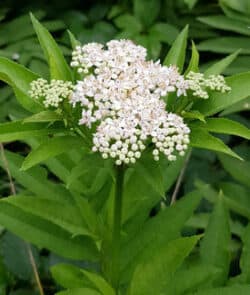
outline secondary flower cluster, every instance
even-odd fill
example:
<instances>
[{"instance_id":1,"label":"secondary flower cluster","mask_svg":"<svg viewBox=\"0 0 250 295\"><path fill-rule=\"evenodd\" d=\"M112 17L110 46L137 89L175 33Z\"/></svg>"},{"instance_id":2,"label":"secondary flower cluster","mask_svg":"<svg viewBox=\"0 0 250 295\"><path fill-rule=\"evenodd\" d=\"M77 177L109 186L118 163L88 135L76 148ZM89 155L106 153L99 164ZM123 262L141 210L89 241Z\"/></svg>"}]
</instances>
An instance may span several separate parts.
<instances>
[{"instance_id":1,"label":"secondary flower cluster","mask_svg":"<svg viewBox=\"0 0 250 295\"><path fill-rule=\"evenodd\" d=\"M100 151L104 158L112 157L116 159L116 164L133 163L140 157L141 153L150 142L154 144L153 154L155 161L159 159L160 152L166 155L170 161L176 159L176 153L183 155L189 141L189 129L180 117L166 112L166 106L161 97L176 90L177 96L185 95L188 88L188 83L178 72L177 68L163 66L158 62L146 61L146 49L129 41L123 40L119 41L114 40L107 43L106 48L102 45L95 43L91 43L82 47L78 46L73 53L73 59L71 66L78 68L78 72L89 74L82 81L78 81L71 101L74 106L79 102L82 107L82 117L79 123L91 127L93 123L100 122L93 137L93 151Z\"/></svg>"},{"instance_id":2,"label":"secondary flower cluster","mask_svg":"<svg viewBox=\"0 0 250 295\"><path fill-rule=\"evenodd\" d=\"M193 91L193 95L204 99L208 99L209 97L209 93L208 95L207 89L219 91L223 93L231 90L232 89L228 86L226 84L224 77L220 75L210 75L206 77L201 73L196 73L191 71L187 74L186 78L188 82L189 86L189 89Z\"/></svg>"},{"instance_id":3,"label":"secondary flower cluster","mask_svg":"<svg viewBox=\"0 0 250 295\"><path fill-rule=\"evenodd\" d=\"M40 78L39 79L32 81L30 85L30 89L29 94L32 98L37 99L42 99L45 106L46 107L58 107L60 103L61 102L65 99L69 99L73 92L74 87L72 83L68 81L56 80L53 79L49 84L46 79Z\"/></svg>"},{"instance_id":4,"label":"secondary flower cluster","mask_svg":"<svg viewBox=\"0 0 250 295\"><path fill-rule=\"evenodd\" d=\"M79 124L83 124L93 129L93 151L99 151L104 158L114 158L117 165L135 163L145 148L150 145L154 159L158 160L161 153L165 155L169 161L175 160L177 154L184 155L189 143L189 129L180 116L166 111L166 105L163 97L175 91L177 96L187 95L188 90L194 95L205 99L208 98L208 89L224 92L230 90L222 76L210 75L207 79L203 74L191 72L185 78L178 73L178 69L174 66L162 66L159 61L155 62L146 60L146 49L128 40L113 40L104 45L97 43L90 43L83 46L77 46L73 52L71 66L77 68L78 73L83 75L83 79L74 85L69 81L53 80L49 83L45 80L40 78L31 83L30 96L36 99L41 99L46 107L58 107L63 100L67 99L75 108L76 104L81 107L82 111Z\"/></svg>"}]
</instances>

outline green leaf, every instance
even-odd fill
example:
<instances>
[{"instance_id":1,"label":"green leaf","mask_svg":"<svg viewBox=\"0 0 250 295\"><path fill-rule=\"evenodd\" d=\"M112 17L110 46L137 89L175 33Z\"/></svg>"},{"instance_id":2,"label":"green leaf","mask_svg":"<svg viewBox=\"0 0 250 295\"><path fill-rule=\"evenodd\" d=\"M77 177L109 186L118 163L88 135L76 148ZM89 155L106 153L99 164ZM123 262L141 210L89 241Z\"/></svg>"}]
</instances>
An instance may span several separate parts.
<instances>
[{"instance_id":1,"label":"green leaf","mask_svg":"<svg viewBox=\"0 0 250 295\"><path fill-rule=\"evenodd\" d=\"M167 23L155 23L149 30L149 34L153 36L154 36L154 38L162 42L164 42L170 45L172 44L178 35L179 31L178 30L174 25Z\"/></svg>"},{"instance_id":2,"label":"green leaf","mask_svg":"<svg viewBox=\"0 0 250 295\"><path fill-rule=\"evenodd\" d=\"M92 233L88 229L85 223L79 214L79 210L74 206L69 204L65 205L65 203L59 202L55 200L51 200L43 198L26 196L22 195L21 197L17 196L8 197L5 201L19 208L28 213L32 213L34 215L42 218L47 221L49 221L59 226L73 235L83 235L92 236ZM65 209L68 214L61 214Z\"/></svg>"},{"instance_id":3,"label":"green leaf","mask_svg":"<svg viewBox=\"0 0 250 295\"><path fill-rule=\"evenodd\" d=\"M204 73L206 76L213 75L218 75L222 73L235 59L239 54L241 51L241 49L238 50L230 55L211 65Z\"/></svg>"},{"instance_id":4,"label":"green leaf","mask_svg":"<svg viewBox=\"0 0 250 295\"><path fill-rule=\"evenodd\" d=\"M219 271L219 270L214 267L213 267L199 263L198 265L192 265L188 267L184 267L177 271L168 286L168 290L169 294L173 294L177 295L188 294L199 289L202 289L203 285L208 283Z\"/></svg>"},{"instance_id":5,"label":"green leaf","mask_svg":"<svg viewBox=\"0 0 250 295\"><path fill-rule=\"evenodd\" d=\"M186 49L187 45L188 27L189 26L186 26L177 37L167 55L164 61L164 65L168 65L166 66L172 65L176 65L181 73L182 71L185 60Z\"/></svg>"},{"instance_id":6,"label":"green leaf","mask_svg":"<svg viewBox=\"0 0 250 295\"><path fill-rule=\"evenodd\" d=\"M244 234L242 238L243 243L242 252L240 259L240 262L241 274L244 279L244 282L249 283L250 281L250 223L246 226Z\"/></svg>"},{"instance_id":7,"label":"green leaf","mask_svg":"<svg viewBox=\"0 0 250 295\"><path fill-rule=\"evenodd\" d=\"M228 53L232 53L239 49L242 49L241 53L244 54L250 54L250 41L249 37L219 37L221 38L208 39L210 40L203 41L198 44L197 47L199 51L206 51L210 52L223 53L223 54Z\"/></svg>"},{"instance_id":8,"label":"green leaf","mask_svg":"<svg viewBox=\"0 0 250 295\"><path fill-rule=\"evenodd\" d=\"M13 178L20 184L29 191L35 194L35 195L42 196L62 202L67 203L72 203L72 198L69 192L62 185L58 183L54 183L48 180L47 179L47 172L45 168L39 167L34 167L27 171L20 173L20 167L23 161L24 157L21 156L15 153L10 152L5 149L5 155L9 165L10 172ZM0 166L5 167L1 157L0 158Z\"/></svg>"},{"instance_id":9,"label":"green leaf","mask_svg":"<svg viewBox=\"0 0 250 295\"><path fill-rule=\"evenodd\" d=\"M230 261L229 245L231 236L229 224L229 216L228 211L223 201L223 198L220 194L213 211L209 220L209 223L206 229L204 238L201 242L201 246L200 250L201 258L204 263L208 265L214 266L222 271L218 276L215 276L214 280L213 285L217 286L225 283L229 271Z\"/></svg>"},{"instance_id":10,"label":"green leaf","mask_svg":"<svg viewBox=\"0 0 250 295\"><path fill-rule=\"evenodd\" d=\"M160 3L159 1L151 0L135 0L133 1L134 7L134 14L136 18L140 20L140 21L145 27L149 27L154 21L157 17L160 11Z\"/></svg>"},{"instance_id":11,"label":"green leaf","mask_svg":"<svg viewBox=\"0 0 250 295\"><path fill-rule=\"evenodd\" d=\"M240 294L244 295L250 292L250 285L236 285L232 286L219 288L216 288L207 290L199 291L191 294L194 295L237 295L235 294L240 295Z\"/></svg>"},{"instance_id":12,"label":"green leaf","mask_svg":"<svg viewBox=\"0 0 250 295\"><path fill-rule=\"evenodd\" d=\"M35 17L31 14L30 16L32 21L33 26L35 30L44 53L50 68L51 79L66 80L67 80L71 81L72 79L71 71L65 60L61 51L53 38L46 28L43 27Z\"/></svg>"},{"instance_id":13,"label":"green leaf","mask_svg":"<svg viewBox=\"0 0 250 295\"><path fill-rule=\"evenodd\" d=\"M102 295L102 294L94 289L86 288L76 288L74 289L68 289L70 290L60 292L55 294L56 295L84 295L82 294L87 295Z\"/></svg>"},{"instance_id":14,"label":"green leaf","mask_svg":"<svg viewBox=\"0 0 250 295\"><path fill-rule=\"evenodd\" d=\"M0 200L0 223L9 230L24 239L42 248L46 248L64 257L72 259L83 259L95 261L98 259L98 252L93 242L89 238L81 237L72 238L71 234L60 227L54 224L32 214L28 213L17 207L9 203L5 200Z\"/></svg>"},{"instance_id":15,"label":"green leaf","mask_svg":"<svg viewBox=\"0 0 250 295\"><path fill-rule=\"evenodd\" d=\"M22 165L21 170L26 170L37 164L50 158L77 148L81 147L84 143L81 143L81 141L78 137L72 136L61 136L59 137L55 137L43 143L36 149L31 152L30 153L25 159Z\"/></svg>"},{"instance_id":16,"label":"green leaf","mask_svg":"<svg viewBox=\"0 0 250 295\"><path fill-rule=\"evenodd\" d=\"M43 110L43 106L39 104L36 100L30 98L28 94L30 87L30 83L34 80L39 78L39 76L27 69L23 66L14 62L3 57L0 57L0 80L1 80L10 85L15 93L17 99L22 106L27 110L33 113Z\"/></svg>"},{"instance_id":17,"label":"green leaf","mask_svg":"<svg viewBox=\"0 0 250 295\"><path fill-rule=\"evenodd\" d=\"M106 280L99 275L95 273L85 270L81 270L85 277L87 277L90 282L92 282L96 289L97 289L102 293L100 294L107 295L116 295L116 294L113 288L108 284Z\"/></svg>"},{"instance_id":18,"label":"green leaf","mask_svg":"<svg viewBox=\"0 0 250 295\"><path fill-rule=\"evenodd\" d=\"M50 135L61 132L65 130L62 126L59 125L58 127L54 126L50 126L49 128L47 124L35 123L30 123L24 124L22 120L18 121L16 121L5 123L0 124L0 141L2 142L6 142L25 139L31 138L37 136L41 136Z\"/></svg>"},{"instance_id":19,"label":"green leaf","mask_svg":"<svg viewBox=\"0 0 250 295\"><path fill-rule=\"evenodd\" d=\"M122 14L115 19L114 22L117 27L126 31L133 35L138 33L142 30L142 26L138 19L136 17L129 14Z\"/></svg>"},{"instance_id":20,"label":"green leaf","mask_svg":"<svg viewBox=\"0 0 250 295\"><path fill-rule=\"evenodd\" d=\"M204 115L202 114L198 111L197 110L191 111L188 112L183 110L181 113L181 115L183 118L192 119L198 119L199 121L206 122L205 119Z\"/></svg>"},{"instance_id":21,"label":"green leaf","mask_svg":"<svg viewBox=\"0 0 250 295\"><path fill-rule=\"evenodd\" d=\"M9 271L20 279L28 281L28 280L32 279L33 275L33 269L30 261L30 257L28 251L28 244L16 236L9 232L6 232L1 239L1 254L3 255L3 259L4 263ZM39 255L38 251L34 247L30 247L37 266L39 266ZM17 252L20 255L16 255Z\"/></svg>"},{"instance_id":22,"label":"green leaf","mask_svg":"<svg viewBox=\"0 0 250 295\"><path fill-rule=\"evenodd\" d=\"M46 122L62 121L63 119L62 115L56 112L49 110L45 110L47 111L43 111L28 117L23 120L23 123Z\"/></svg>"},{"instance_id":23,"label":"green leaf","mask_svg":"<svg viewBox=\"0 0 250 295\"><path fill-rule=\"evenodd\" d=\"M55 265L56 266L52 266L50 270L51 270L52 276L57 283L61 286L67 289L75 288L88 287L92 287L92 284L89 284L89 283L84 277L83 273L82 273L80 268L71 264L60 263Z\"/></svg>"},{"instance_id":24,"label":"green leaf","mask_svg":"<svg viewBox=\"0 0 250 295\"><path fill-rule=\"evenodd\" d=\"M130 272L133 271L138 262L147 257L150 257L153 253L157 252L157 248L167 244L170 241L179 237L182 228L186 221L192 214L199 203L202 195L194 191L187 195L170 207L166 208L154 217L149 219L145 224L143 228L136 232L132 238L130 236L128 241L124 244L122 249L121 266L124 276L130 275ZM167 227L168 231L165 231Z\"/></svg>"},{"instance_id":25,"label":"green leaf","mask_svg":"<svg viewBox=\"0 0 250 295\"><path fill-rule=\"evenodd\" d=\"M229 18L223 15L214 15L212 16L200 17L197 19L203 23L204 23L217 29L227 30L231 32L234 32L249 36L250 36L250 31L246 23L241 21Z\"/></svg>"},{"instance_id":26,"label":"green leaf","mask_svg":"<svg viewBox=\"0 0 250 295\"><path fill-rule=\"evenodd\" d=\"M201 122L198 122L192 123L192 127L193 126L204 129L211 132L226 134L234 135L242 137L248 139L250 139L250 129L241 124L236 121L231 120L226 118L207 118L205 123Z\"/></svg>"},{"instance_id":27,"label":"green leaf","mask_svg":"<svg viewBox=\"0 0 250 295\"><path fill-rule=\"evenodd\" d=\"M186 69L185 74L189 73L191 71L195 72L199 72L199 54L197 50L194 42L192 40L192 53L191 57L187 70Z\"/></svg>"},{"instance_id":28,"label":"green leaf","mask_svg":"<svg viewBox=\"0 0 250 295\"><path fill-rule=\"evenodd\" d=\"M200 237L194 236L186 238L181 238L172 241L158 249L152 256L148 257L148 260L141 263L135 269L128 294L131 295L160 294L168 290L168 285L171 281L175 272L194 247Z\"/></svg>"},{"instance_id":29,"label":"green leaf","mask_svg":"<svg viewBox=\"0 0 250 295\"><path fill-rule=\"evenodd\" d=\"M205 129L201 128L192 127L191 131L190 140L190 145L193 147L211 150L214 151L224 153L231 156L236 158L242 160L240 156L239 156L234 152L226 145L225 145L223 141L218 138L213 136L206 131Z\"/></svg>"},{"instance_id":30,"label":"green leaf","mask_svg":"<svg viewBox=\"0 0 250 295\"><path fill-rule=\"evenodd\" d=\"M250 172L249 174L250 168L250 162L246 161L241 161L224 156L220 155L219 158L225 170L235 179L241 183L249 187L250 187Z\"/></svg>"},{"instance_id":31,"label":"green leaf","mask_svg":"<svg viewBox=\"0 0 250 295\"><path fill-rule=\"evenodd\" d=\"M239 74L226 78L226 83L231 87L231 91L223 94L222 93L214 92L210 93L210 96L208 100L198 102L192 107L198 110L206 116L212 115L246 98L250 95L250 82L249 84L250 76L250 72L249 72Z\"/></svg>"}]
</instances>

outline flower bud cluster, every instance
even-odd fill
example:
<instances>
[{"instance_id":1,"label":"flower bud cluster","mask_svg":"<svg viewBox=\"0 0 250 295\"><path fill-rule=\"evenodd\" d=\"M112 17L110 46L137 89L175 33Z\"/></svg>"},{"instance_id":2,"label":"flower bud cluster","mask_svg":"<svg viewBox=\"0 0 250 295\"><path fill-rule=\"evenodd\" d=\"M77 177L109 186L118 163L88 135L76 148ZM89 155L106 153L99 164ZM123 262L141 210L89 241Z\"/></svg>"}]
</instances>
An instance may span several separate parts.
<instances>
[{"instance_id":1,"label":"flower bud cluster","mask_svg":"<svg viewBox=\"0 0 250 295\"><path fill-rule=\"evenodd\" d=\"M191 71L187 74L186 78L189 85L189 90L193 91L193 95L204 99L208 99L209 95L207 91L208 89L213 90L219 91L223 93L231 90L231 88L227 85L226 84L224 77L220 75L210 75L207 77L203 76L205 75L201 73L196 73Z\"/></svg>"},{"instance_id":2,"label":"flower bud cluster","mask_svg":"<svg viewBox=\"0 0 250 295\"><path fill-rule=\"evenodd\" d=\"M161 98L171 92L177 91L177 96L186 95L189 84L178 72L177 68L162 66L159 62L146 61L146 49L141 46L137 46L130 41L124 40L119 41L114 40L107 43L106 47L96 43L91 43L82 47L78 46L74 52L71 65L78 68L78 72L89 73L82 81L78 81L70 101L73 105L80 104L82 108L82 116L79 123L91 127L94 122L97 126L93 138L93 151L98 151L102 153L103 158L114 157L117 165L133 163L140 157L142 152L150 142L154 144L153 155L155 160L159 159L160 152L166 155L170 161L176 159L176 154L183 155L189 142L189 129L184 123L182 118L174 114L167 113L165 102Z\"/></svg>"},{"instance_id":3,"label":"flower bud cluster","mask_svg":"<svg viewBox=\"0 0 250 295\"><path fill-rule=\"evenodd\" d=\"M73 93L73 89L74 87L72 83L68 81L56 80L53 79L49 84L47 80L40 78L39 79L32 81L30 85L29 95L33 98L36 99L42 99L43 103L47 108L51 106L51 107L55 107L57 108L61 102L65 99L69 99L70 97Z\"/></svg>"}]
</instances>

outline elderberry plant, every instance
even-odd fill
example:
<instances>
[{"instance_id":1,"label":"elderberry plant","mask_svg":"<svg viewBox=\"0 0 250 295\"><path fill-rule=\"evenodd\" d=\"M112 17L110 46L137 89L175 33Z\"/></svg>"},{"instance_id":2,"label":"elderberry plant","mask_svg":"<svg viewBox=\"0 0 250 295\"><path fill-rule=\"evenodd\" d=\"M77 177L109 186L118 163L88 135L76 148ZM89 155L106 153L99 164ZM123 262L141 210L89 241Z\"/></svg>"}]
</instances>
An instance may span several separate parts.
<instances>
[{"instance_id":1,"label":"elderberry plant","mask_svg":"<svg viewBox=\"0 0 250 295\"><path fill-rule=\"evenodd\" d=\"M172 186L190 156L192 147L204 148L242 159L222 141L208 132L238 135L250 139L250 131L238 122L212 116L250 95L249 81L250 73L245 73L226 78L220 75L221 69L227 66L228 60L222 60L203 73L199 72L199 55L193 43L192 55L187 69L183 72L187 42L187 27L180 33L163 62L147 60L147 49L128 40L113 40L104 45L96 43L80 45L70 33L73 48L71 68L67 63L52 36L32 15L32 22L48 62L51 76L50 82L9 59L0 58L0 78L11 85L18 100L24 108L33 114L23 120L0 124L0 141L22 140L32 148L26 159L10 152L5 152L13 177L25 188L16 195L0 200L0 223L11 231L41 248L45 248L61 256L84 264L81 268L73 262L59 264L52 267L51 271L56 281L66 290L56 293L62 295L87 294L100 295L202 294L195 291L223 286L229 267L229 250L222 249L223 265L218 263L210 242L210 232L216 229L214 220L220 215L227 229L216 237L228 243L230 231L227 225L227 213L222 194L216 196L213 218L200 247L196 245L201 235L182 236L181 231L201 200L202 193L199 189L183 197L173 205L166 207L165 194ZM54 183L47 177L47 169L58 178L58 183ZM180 284L180 278L186 278L187 284ZM190 255L192 251L196 259L195 264ZM150 217L153 208L156 216ZM46 168L36 165L42 163ZM14 169L21 166L21 171ZM187 279L192 274L193 280Z\"/></svg>"}]
</instances>

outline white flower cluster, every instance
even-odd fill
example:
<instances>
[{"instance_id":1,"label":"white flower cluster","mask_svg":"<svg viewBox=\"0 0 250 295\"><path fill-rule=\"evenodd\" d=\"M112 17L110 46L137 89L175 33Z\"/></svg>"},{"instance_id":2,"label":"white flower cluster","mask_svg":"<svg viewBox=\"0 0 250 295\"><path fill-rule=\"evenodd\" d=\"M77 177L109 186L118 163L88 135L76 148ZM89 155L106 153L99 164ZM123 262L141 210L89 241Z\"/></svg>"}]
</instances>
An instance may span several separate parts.
<instances>
[{"instance_id":1,"label":"white flower cluster","mask_svg":"<svg viewBox=\"0 0 250 295\"><path fill-rule=\"evenodd\" d=\"M185 95L189 85L179 73L176 67L169 67L163 66L158 62L146 61L146 49L126 40L114 40L107 43L106 47L97 43L91 43L82 47L78 46L74 52L71 66L78 68L78 72L88 74L82 81L78 81L71 99L73 105L80 104L82 108L82 117L79 123L91 127L93 123L98 124L93 139L94 146L92 150L101 152L104 158L112 157L116 160L116 165L133 163L140 157L142 152L149 143L153 143L154 147L153 153L154 159L158 161L160 152L166 155L170 161L176 159L176 153L183 155L189 142L189 129L184 123L182 118L174 114L167 113L165 102L160 98L171 92L177 91L177 96Z\"/></svg>"},{"instance_id":2,"label":"white flower cluster","mask_svg":"<svg viewBox=\"0 0 250 295\"><path fill-rule=\"evenodd\" d=\"M193 95L204 99L208 99L209 97L207 90L207 89L219 91L223 93L227 91L230 91L231 89L226 83L224 77L220 75L210 75L207 77L203 76L205 75L201 73L196 73L191 71L187 74L186 78L188 82L189 85L189 89L193 91Z\"/></svg>"},{"instance_id":3,"label":"white flower cluster","mask_svg":"<svg viewBox=\"0 0 250 295\"><path fill-rule=\"evenodd\" d=\"M53 79L49 84L47 80L40 78L39 79L32 81L30 85L29 95L33 98L36 99L42 99L45 106L46 107L58 107L60 103L61 102L65 99L69 99L70 97L73 93L73 89L74 87L72 83L68 81L56 80Z\"/></svg>"}]
</instances>

